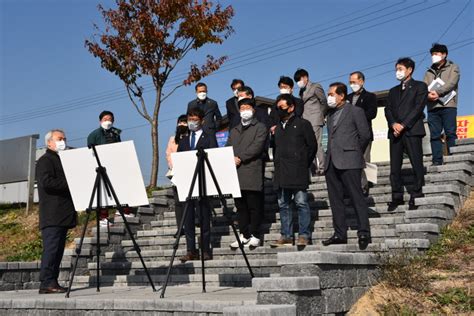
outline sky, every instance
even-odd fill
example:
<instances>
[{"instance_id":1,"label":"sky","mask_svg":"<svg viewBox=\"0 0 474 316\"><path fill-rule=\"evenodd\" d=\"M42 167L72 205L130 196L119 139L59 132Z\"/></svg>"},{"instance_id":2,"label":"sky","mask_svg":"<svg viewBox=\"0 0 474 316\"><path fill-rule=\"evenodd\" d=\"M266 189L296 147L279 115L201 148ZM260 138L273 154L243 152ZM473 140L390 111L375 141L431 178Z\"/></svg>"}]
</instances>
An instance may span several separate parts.
<instances>
[{"instance_id":1,"label":"sky","mask_svg":"<svg viewBox=\"0 0 474 316\"><path fill-rule=\"evenodd\" d=\"M459 89L458 115L474 114L473 94L474 89L473 74L474 14L472 0L405 0L374 1L370 0L315 1L311 0L242 0L238 1L220 1L222 6L233 5L235 15L231 22L235 32L221 45L210 45L190 54L182 61L171 75L167 90L182 80L191 63L202 63L208 53L216 57L227 55L229 60L217 72L202 80L208 85L208 96L218 102L221 112L225 114L225 101L233 95L229 85L233 78L239 78L254 89L256 95L274 98L278 93L277 81L281 75L292 76L299 67L308 70L311 81L320 82L325 90L334 81L347 82L351 71L362 70L366 76L366 88L370 91L386 90L396 85L394 65L398 57L411 56L416 62L414 78L421 80L430 62L429 49L434 41L446 44L449 50L448 58L460 66L461 74ZM115 75L100 67L100 61L92 56L84 46L84 40L93 38L95 22L102 30L103 22L97 7L100 2L105 8L114 7L115 2L106 0L0 0L0 140L34 134L41 135L37 145L44 146L44 133L53 128L65 129L69 146L85 147L87 135L99 125L98 115L104 109L115 113L115 126L123 130L122 140L134 140L145 184L149 182L152 156L150 129L146 122L132 107L123 84ZM167 170L164 154L168 139L174 132L177 117L185 112L187 103L195 97L194 85L178 89L161 107L159 122L160 165L159 184L169 183L164 176ZM139 82L144 85L147 104L154 102L149 78Z\"/></svg>"}]
</instances>

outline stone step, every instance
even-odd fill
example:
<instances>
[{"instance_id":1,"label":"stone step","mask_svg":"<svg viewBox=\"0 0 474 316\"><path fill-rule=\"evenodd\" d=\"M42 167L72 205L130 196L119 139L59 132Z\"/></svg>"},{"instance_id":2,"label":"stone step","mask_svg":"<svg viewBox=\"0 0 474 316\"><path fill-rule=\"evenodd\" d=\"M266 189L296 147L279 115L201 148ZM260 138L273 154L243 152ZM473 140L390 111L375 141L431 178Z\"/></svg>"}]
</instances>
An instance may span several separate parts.
<instances>
[{"instance_id":1,"label":"stone step","mask_svg":"<svg viewBox=\"0 0 474 316\"><path fill-rule=\"evenodd\" d=\"M474 138L465 138L463 139L457 139L456 141L456 145L459 146L474 144Z\"/></svg>"}]
</instances>

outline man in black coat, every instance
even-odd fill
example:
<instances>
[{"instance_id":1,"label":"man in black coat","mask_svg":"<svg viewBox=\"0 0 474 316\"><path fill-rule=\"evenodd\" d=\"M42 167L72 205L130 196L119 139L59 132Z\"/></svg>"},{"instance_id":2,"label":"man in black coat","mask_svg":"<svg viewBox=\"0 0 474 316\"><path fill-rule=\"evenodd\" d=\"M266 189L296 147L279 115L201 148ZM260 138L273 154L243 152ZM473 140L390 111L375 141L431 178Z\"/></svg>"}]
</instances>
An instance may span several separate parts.
<instances>
[{"instance_id":1,"label":"man in black coat","mask_svg":"<svg viewBox=\"0 0 474 316\"><path fill-rule=\"evenodd\" d=\"M402 83L389 90L388 103L385 109L385 115L389 126L388 136L390 144L390 179L392 190L392 200L389 204L389 210L393 210L399 205L403 204L403 185L401 175L401 171L404 151L408 154L412 167L414 175L413 187L410 193L409 209L415 209L415 198L423 196L422 187L424 184L424 173L422 143L422 139L425 135L424 120L424 115L423 111L426 104L428 91L427 86L424 82L414 80L412 76L415 66L415 62L409 58L400 58L396 64L396 78Z\"/></svg>"},{"instance_id":2,"label":"man in black coat","mask_svg":"<svg viewBox=\"0 0 474 316\"><path fill-rule=\"evenodd\" d=\"M304 104L303 100L297 97L293 96L294 81L289 77L285 76L281 76L278 82L278 85L280 94L287 94L293 97L295 106L294 110L294 114L298 117L302 117L304 110ZM271 111L269 115L270 129L271 132L274 133L276 127L280 122L280 118L278 114L278 108L277 104L274 104Z\"/></svg>"},{"instance_id":3,"label":"man in black coat","mask_svg":"<svg viewBox=\"0 0 474 316\"><path fill-rule=\"evenodd\" d=\"M371 146L373 139L372 120L376 117L377 113L377 99L375 94L368 91L364 88L365 81L365 77L363 73L359 71L354 71L356 72L351 73L349 80L350 86L353 92L347 96L347 100L354 106L359 107L363 109L366 117L369 128L370 134L370 140L364 153L364 159L366 163L371 161L370 156ZM369 187L368 183L367 178L364 171L362 171L362 180L361 182L364 195L368 197L369 191Z\"/></svg>"},{"instance_id":4,"label":"man in black coat","mask_svg":"<svg viewBox=\"0 0 474 316\"><path fill-rule=\"evenodd\" d=\"M278 112L280 119L280 123L276 126L275 133L275 150L274 163L275 167L274 178L274 188L277 192L280 211L281 229L281 238L271 246L277 247L280 246L292 245L293 240L292 213L290 207L290 203L293 199L298 210L299 226L299 237L297 243L298 246L304 246L308 244L311 237L310 226L311 216L308 202L307 191L310 181L310 166L315 157L317 149L317 144L314 132L310 122L297 116L294 112L295 110L295 99L289 94L283 94L278 96L277 100Z\"/></svg>"},{"instance_id":5,"label":"man in black coat","mask_svg":"<svg viewBox=\"0 0 474 316\"><path fill-rule=\"evenodd\" d=\"M246 85L244 83L241 79L233 79L231 86L233 96L226 101L227 119L228 117L229 125L229 131L233 130L232 129L240 124L240 112L238 104L238 97L239 89Z\"/></svg>"},{"instance_id":6,"label":"man in black coat","mask_svg":"<svg viewBox=\"0 0 474 316\"><path fill-rule=\"evenodd\" d=\"M56 129L48 132L45 137L45 141L47 148L46 153L38 160L36 168L36 177L38 185L39 203L39 221L43 244L40 273L40 294L59 293L63 293L67 290L58 284L59 269L64 251L68 229L76 227L77 217L58 152L66 148L64 132Z\"/></svg>"},{"instance_id":7,"label":"man in black coat","mask_svg":"<svg viewBox=\"0 0 474 316\"><path fill-rule=\"evenodd\" d=\"M363 110L359 107L354 106L346 100L347 88L345 84L338 82L330 84L327 101L330 108L328 115L328 145L325 163L325 174L330 204L333 218L334 235L323 242L323 245L340 244L347 243L347 229L344 199L344 191L346 191L351 199L357 217L359 245L364 250L370 242L370 233L368 215L368 207L361 188L361 174L365 164L363 154L370 140L370 133L367 121Z\"/></svg>"},{"instance_id":8,"label":"man in black coat","mask_svg":"<svg viewBox=\"0 0 474 316\"><path fill-rule=\"evenodd\" d=\"M193 108L197 108L201 109L204 113L204 118L202 127L205 132L209 134L215 134L219 123L222 118L217 102L207 97L207 84L200 82L195 86L196 94L197 98L189 102L187 109L188 111Z\"/></svg>"},{"instance_id":9,"label":"man in black coat","mask_svg":"<svg viewBox=\"0 0 474 316\"><path fill-rule=\"evenodd\" d=\"M181 257L180 260L183 263L190 260L197 260L200 258L195 243L195 217L197 214L202 214L202 218L200 218L200 223L203 235L201 237L203 256L204 260L211 260L210 249L210 205L204 205L201 213L199 207L199 202L196 200L189 200L187 208L184 223L184 228L186 237L187 253L186 255ZM187 113L189 134L181 139L178 145L178 152L188 151L193 150L214 148L218 147L215 133L210 134L203 129L202 124L203 124L204 112L199 108L191 108ZM193 177L191 173L189 177Z\"/></svg>"}]
</instances>

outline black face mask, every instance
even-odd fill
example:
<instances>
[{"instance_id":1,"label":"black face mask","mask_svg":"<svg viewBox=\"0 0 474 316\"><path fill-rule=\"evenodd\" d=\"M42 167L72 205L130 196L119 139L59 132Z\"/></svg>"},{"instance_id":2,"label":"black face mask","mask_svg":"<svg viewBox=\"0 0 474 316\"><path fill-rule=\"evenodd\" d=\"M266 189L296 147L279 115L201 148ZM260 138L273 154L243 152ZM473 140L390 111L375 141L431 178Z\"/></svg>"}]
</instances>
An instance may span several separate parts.
<instances>
[{"instance_id":1,"label":"black face mask","mask_svg":"<svg viewBox=\"0 0 474 316\"><path fill-rule=\"evenodd\" d=\"M290 113L288 112L288 108L286 109L277 108L277 111L280 119L282 120L288 117Z\"/></svg>"},{"instance_id":2,"label":"black face mask","mask_svg":"<svg viewBox=\"0 0 474 316\"><path fill-rule=\"evenodd\" d=\"M175 143L178 144L181 138L189 133L188 127L187 126L179 125L181 126L177 126L175 136Z\"/></svg>"}]
</instances>

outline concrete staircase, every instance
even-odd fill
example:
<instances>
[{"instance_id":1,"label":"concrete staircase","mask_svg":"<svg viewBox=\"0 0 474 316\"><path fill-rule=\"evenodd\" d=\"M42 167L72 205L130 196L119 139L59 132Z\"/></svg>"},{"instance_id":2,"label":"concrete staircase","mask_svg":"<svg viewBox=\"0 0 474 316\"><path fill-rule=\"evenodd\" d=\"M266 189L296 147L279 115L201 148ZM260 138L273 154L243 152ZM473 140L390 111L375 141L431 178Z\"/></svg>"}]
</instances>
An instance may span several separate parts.
<instances>
[{"instance_id":1,"label":"concrete staircase","mask_svg":"<svg viewBox=\"0 0 474 316\"><path fill-rule=\"evenodd\" d=\"M207 314L243 315L272 314L284 313L306 315L343 313L349 310L352 305L377 279L377 266L384 255L402 249L414 252L421 252L429 248L439 237L442 228L451 221L468 197L474 184L474 139L459 140L451 156L445 157L445 164L441 166L431 166L430 157L424 157L425 175L424 197L416 200L417 210L409 210L406 204L391 212L387 211L387 204L391 199L388 162L378 164L378 184L373 187L367 200L370 207L370 220L373 243L364 250L360 250L357 243L355 216L350 200L346 200L347 223L352 228L348 233L348 244L323 247L321 241L331 236L333 231L331 213L324 177L313 177L309 188L312 217L312 244L302 249L296 247L272 248L268 245L279 238L280 223L277 202L271 179L274 165L267 163L265 171L265 201L264 218L261 228L263 234L263 245L253 250L245 249L256 277L252 281L239 249L233 252L228 245L235 240L231 229L221 207L215 202L215 216L212 223L212 244L213 260L205 262L207 284L212 287L239 287L244 292L255 293L255 302L245 307L239 306L224 308L220 311L210 310ZM160 286L164 280L171 255L176 229L171 188L153 193L149 206L138 208L137 217L129 219L142 255L156 285ZM102 286L124 287L129 286L147 286L148 282L142 266L120 218L115 218L115 224L107 238L106 230L101 231L101 243L103 250L100 260L101 282ZM96 266L95 249L96 237L85 239L82 256L74 282L74 287L94 286L95 282ZM176 257L169 285L192 287L201 285L201 261L193 261L182 264ZM407 158L403 166L403 181L409 188L412 182L412 171ZM182 236L177 256L185 254L185 240ZM63 260L70 261L73 253L69 251ZM233 200L228 199L229 208L233 208Z\"/></svg>"}]
</instances>

